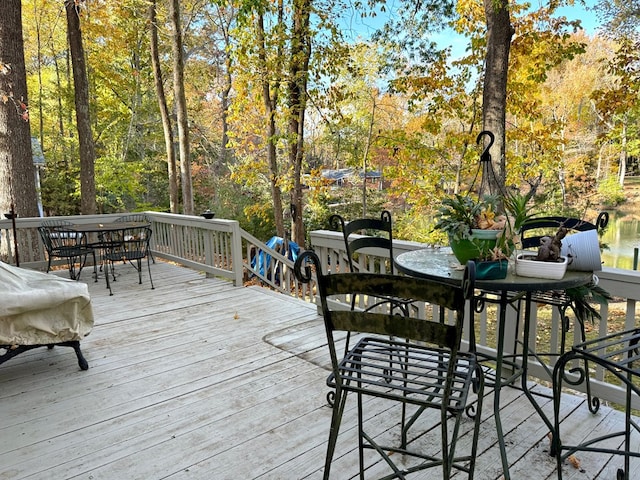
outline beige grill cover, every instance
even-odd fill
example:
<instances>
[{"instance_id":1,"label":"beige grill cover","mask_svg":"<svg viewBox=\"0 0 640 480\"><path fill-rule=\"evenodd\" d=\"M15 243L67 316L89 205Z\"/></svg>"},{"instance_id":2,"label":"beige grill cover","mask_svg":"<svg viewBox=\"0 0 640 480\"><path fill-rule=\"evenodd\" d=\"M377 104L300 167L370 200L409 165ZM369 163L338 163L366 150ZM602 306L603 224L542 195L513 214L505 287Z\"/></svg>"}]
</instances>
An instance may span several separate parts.
<instances>
[{"instance_id":1,"label":"beige grill cover","mask_svg":"<svg viewBox=\"0 0 640 480\"><path fill-rule=\"evenodd\" d=\"M81 339L90 333L94 322L88 289L86 284L58 277L54 275L16 267L0 262L0 345L35 345L56 343Z\"/></svg>"}]
</instances>

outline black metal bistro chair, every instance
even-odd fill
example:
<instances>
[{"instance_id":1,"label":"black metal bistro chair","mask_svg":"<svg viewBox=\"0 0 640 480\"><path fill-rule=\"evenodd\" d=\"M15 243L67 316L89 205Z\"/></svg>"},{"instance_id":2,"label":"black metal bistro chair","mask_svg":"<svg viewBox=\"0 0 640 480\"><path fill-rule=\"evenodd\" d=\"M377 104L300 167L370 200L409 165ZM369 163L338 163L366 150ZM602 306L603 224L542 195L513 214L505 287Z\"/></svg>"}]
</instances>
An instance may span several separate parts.
<instances>
[{"instance_id":1,"label":"black metal bistro chair","mask_svg":"<svg viewBox=\"0 0 640 480\"><path fill-rule=\"evenodd\" d=\"M560 227L564 227L570 232L581 232L596 230L600 233L606 228L609 218L608 212L601 212L598 216L596 222L592 223L576 218L556 216L535 217L525 223L521 230L521 242L524 249L533 249L539 247L543 236L553 236ZM550 292L536 292L532 299L539 305L547 304L557 308L560 318L561 325L559 350L560 354L567 350L567 335L570 330L571 324L570 319L567 313L569 309L573 310L574 316L577 320L574 343L585 341L585 327L582 321L583 312L577 312L575 308L579 308L565 292L548 291ZM571 237L565 237L565 241Z\"/></svg>"},{"instance_id":2,"label":"black metal bistro chair","mask_svg":"<svg viewBox=\"0 0 640 480\"><path fill-rule=\"evenodd\" d=\"M623 467L617 469L616 480L630 480L638 476L632 476L630 468L630 457L640 457L637 447L637 437L632 438L632 433L640 434L640 426L632 414L633 403L640 401L640 327L628 330L578 344L560 357L554 368L553 381L555 426L553 434L552 453L557 457L557 474L559 480L563 478L563 461L576 452L588 452L589 457L599 453L624 456ZM619 381L623 391L623 398L620 402L625 412L625 429L610 432L599 437L575 438L572 431L563 437L560 413L563 386L571 388L584 382L587 388L589 410L595 415L601 406L599 399L591 394L588 381L591 369L599 367L609 374L616 377Z\"/></svg>"},{"instance_id":3,"label":"black metal bistro chair","mask_svg":"<svg viewBox=\"0 0 640 480\"><path fill-rule=\"evenodd\" d=\"M346 261L349 272L395 274L393 251L393 230L391 213L385 210L381 212L380 218L359 218L347 222L342 216L335 214L329 218L330 229L342 231L346 254ZM401 316L408 316L411 308L415 308L412 304L413 300L403 298L381 297L374 301L361 295L351 295L351 308L355 309L356 305L365 310L373 310L383 307L388 307L392 313ZM326 397L329 404L333 405L335 392L331 390ZM345 340L345 353L349 348L351 332L347 332ZM343 257L338 265L340 273L346 271L342 268ZM332 374L328 379L328 383L332 385Z\"/></svg>"},{"instance_id":4,"label":"black metal bistro chair","mask_svg":"<svg viewBox=\"0 0 640 480\"><path fill-rule=\"evenodd\" d=\"M553 216L533 217L525 223L520 230L522 246L526 249L539 247L542 236L553 234L557 231L559 227L564 227L571 231L581 231L598 230L599 233L606 228L609 218L608 212L600 212L596 220L595 224L581 219L569 217Z\"/></svg>"},{"instance_id":5,"label":"black metal bistro chair","mask_svg":"<svg viewBox=\"0 0 640 480\"><path fill-rule=\"evenodd\" d=\"M130 264L137 270L139 279L139 284L142 284L142 260L146 258L151 288L154 289L150 266L149 243L151 238L152 232L151 228L147 226L138 226L134 227L127 227L120 230L109 231L107 241L113 247L105 251L104 259L108 266L105 275L110 293L112 294L109 270L111 274L112 281L116 282L115 267L116 262L125 262Z\"/></svg>"},{"instance_id":6,"label":"black metal bistro chair","mask_svg":"<svg viewBox=\"0 0 640 480\"><path fill-rule=\"evenodd\" d=\"M151 223L148 216L144 213L133 213L121 216L115 219L114 222L136 222L141 224L150 225ZM155 259L149 245L148 246L148 253L153 263L155 263Z\"/></svg>"},{"instance_id":7,"label":"black metal bistro chair","mask_svg":"<svg viewBox=\"0 0 640 480\"><path fill-rule=\"evenodd\" d=\"M79 279L82 270L86 264L89 254L93 257L94 269L96 264L95 250L87 244L87 237L80 233L69 230L70 222L62 220L44 220L38 228L39 233L47 253L48 260L47 269L47 273L51 270L52 261L56 258L61 258L66 260L69 272L70 278L75 280Z\"/></svg>"},{"instance_id":8,"label":"black metal bistro chair","mask_svg":"<svg viewBox=\"0 0 640 480\"><path fill-rule=\"evenodd\" d=\"M323 274L319 259L314 252L306 251L295 262L295 273L300 282L310 282L314 269L317 277L317 289L321 302L336 392L336 400L333 410L323 478L328 479L348 394L353 392L357 396L360 478L364 479L364 471L375 459L365 457L365 451L375 450L393 472L384 478L404 478L409 473L429 468L442 468L442 478L449 479L454 469L469 473L467 478L473 478L484 382L474 354L460 351L466 301L473 293L475 267L472 261L467 268L463 285L458 287L430 280L386 274L354 273ZM440 321L407 316L401 318L389 311L385 313L369 310L352 309L339 301L352 294L391 298L410 298L440 307ZM364 407L381 407L385 401L397 404L400 418L400 435L374 435L378 421L365 421ZM463 418L471 410L474 418L471 446L466 454L457 454L456 448ZM340 331L363 333L355 345L341 356L335 348L334 334ZM474 383L478 385L477 404L470 403ZM453 321L445 322L445 311L453 311ZM377 397L381 402L364 402L364 397ZM440 415L426 415L425 409L436 409ZM440 443L431 437L439 431ZM389 360L392 355L395 359L390 367ZM430 430L427 434L418 424Z\"/></svg>"}]
</instances>

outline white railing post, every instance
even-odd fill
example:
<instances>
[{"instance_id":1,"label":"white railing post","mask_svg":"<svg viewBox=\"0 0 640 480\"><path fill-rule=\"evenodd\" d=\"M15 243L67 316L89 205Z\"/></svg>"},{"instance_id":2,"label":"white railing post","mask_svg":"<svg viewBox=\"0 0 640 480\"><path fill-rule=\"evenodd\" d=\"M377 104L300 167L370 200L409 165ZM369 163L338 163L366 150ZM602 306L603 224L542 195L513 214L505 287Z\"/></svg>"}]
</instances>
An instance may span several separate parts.
<instances>
[{"instance_id":1,"label":"white railing post","mask_svg":"<svg viewBox=\"0 0 640 480\"><path fill-rule=\"evenodd\" d=\"M233 283L237 286L243 286L243 280L244 271L243 262L242 237L239 222L236 221L231 224L231 240L232 268L234 276Z\"/></svg>"}]
</instances>

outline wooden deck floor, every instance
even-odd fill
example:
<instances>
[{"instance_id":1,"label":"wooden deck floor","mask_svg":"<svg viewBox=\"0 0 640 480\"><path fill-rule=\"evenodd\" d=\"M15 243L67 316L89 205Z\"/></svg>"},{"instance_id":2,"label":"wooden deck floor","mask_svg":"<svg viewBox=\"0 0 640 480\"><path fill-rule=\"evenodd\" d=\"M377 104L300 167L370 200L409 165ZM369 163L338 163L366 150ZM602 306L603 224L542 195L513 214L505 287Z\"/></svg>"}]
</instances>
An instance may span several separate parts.
<instances>
[{"instance_id":1,"label":"wooden deck floor","mask_svg":"<svg viewBox=\"0 0 640 480\"><path fill-rule=\"evenodd\" d=\"M89 280L96 322L93 332L83 341L82 348L91 368L81 372L71 348L35 349L0 365L0 480L13 479L176 479L321 479L331 409L325 403L328 354L324 345L323 327L314 306L256 287L235 287L226 281L207 278L192 270L157 261L152 267L156 289L151 291L147 277L140 286L131 267L120 267L121 276L113 286L114 295L110 297L102 279L98 284ZM519 390L506 388L501 404L512 479L556 479L555 462L549 455L545 428ZM502 475L490 395L486 397L476 479L500 479ZM595 416L588 414L581 398L567 396L565 412L576 410L566 421L568 435L622 424L622 414L605 407ZM339 480L353 478L357 469L354 434L354 402L350 403L341 432L331 477ZM565 466L565 478L613 478L622 459L581 454L581 469ZM370 421L382 431L392 426L396 418L381 404ZM439 471L431 471L411 478L439 478ZM378 463L370 469L372 478L383 469Z\"/></svg>"}]
</instances>

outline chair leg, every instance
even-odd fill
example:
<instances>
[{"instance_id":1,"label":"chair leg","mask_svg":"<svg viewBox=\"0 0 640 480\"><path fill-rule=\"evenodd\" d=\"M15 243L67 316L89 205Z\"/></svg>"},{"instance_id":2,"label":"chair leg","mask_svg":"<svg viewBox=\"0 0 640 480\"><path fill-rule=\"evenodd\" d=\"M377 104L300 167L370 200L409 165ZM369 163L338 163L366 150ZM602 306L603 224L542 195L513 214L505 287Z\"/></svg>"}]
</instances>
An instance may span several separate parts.
<instances>
[{"instance_id":1,"label":"chair leg","mask_svg":"<svg viewBox=\"0 0 640 480\"><path fill-rule=\"evenodd\" d=\"M104 268L106 283L107 288L111 297L113 294L109 277L110 273L109 271L110 269L110 265L108 264L113 263L108 260L109 259L104 259ZM115 273L114 275L114 282L115 280ZM111 265L111 268L113 268L113 265Z\"/></svg>"},{"instance_id":2,"label":"chair leg","mask_svg":"<svg viewBox=\"0 0 640 480\"><path fill-rule=\"evenodd\" d=\"M138 272L139 276L139 284L142 284L142 276L141 271L142 265L141 260L142 259L138 258L136 264L137 262L137 266L136 268Z\"/></svg>"},{"instance_id":3,"label":"chair leg","mask_svg":"<svg viewBox=\"0 0 640 480\"><path fill-rule=\"evenodd\" d=\"M154 289L154 287L151 272L149 257L147 257L147 261L149 276L151 287L151 289Z\"/></svg>"},{"instance_id":4,"label":"chair leg","mask_svg":"<svg viewBox=\"0 0 640 480\"><path fill-rule=\"evenodd\" d=\"M75 263L75 257L67 257L67 263L68 267L69 275L72 280L76 280Z\"/></svg>"},{"instance_id":5,"label":"chair leg","mask_svg":"<svg viewBox=\"0 0 640 480\"><path fill-rule=\"evenodd\" d=\"M329 438L327 448L323 480L329 480L330 476L330 470L339 432L342 417L346 402L346 392L343 392L341 388L336 388L336 393L335 400L332 411L332 415Z\"/></svg>"}]
</instances>

